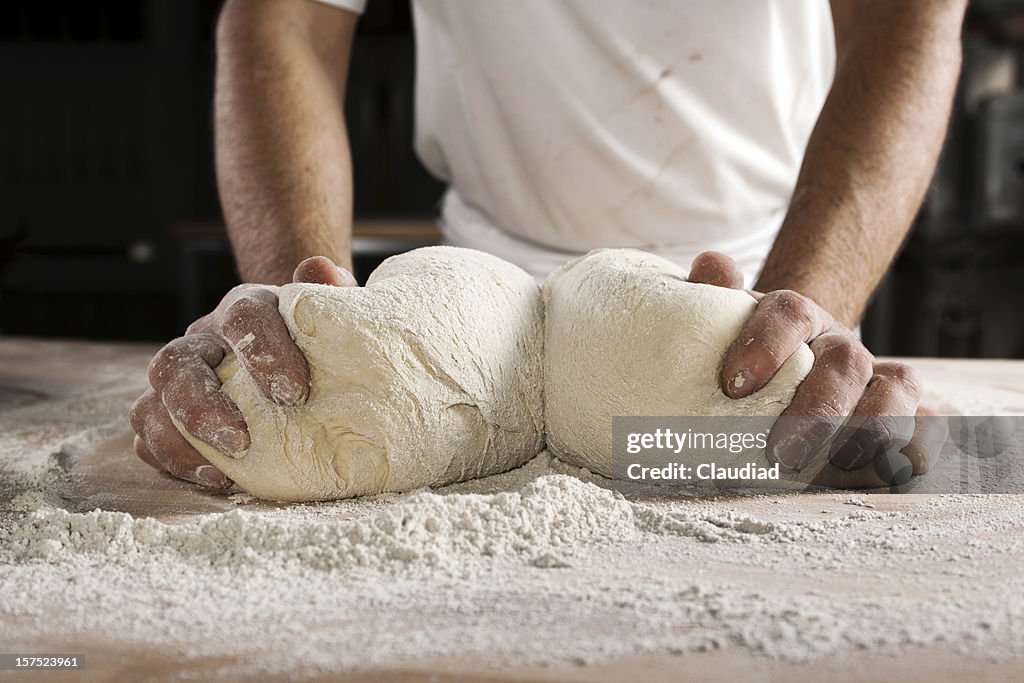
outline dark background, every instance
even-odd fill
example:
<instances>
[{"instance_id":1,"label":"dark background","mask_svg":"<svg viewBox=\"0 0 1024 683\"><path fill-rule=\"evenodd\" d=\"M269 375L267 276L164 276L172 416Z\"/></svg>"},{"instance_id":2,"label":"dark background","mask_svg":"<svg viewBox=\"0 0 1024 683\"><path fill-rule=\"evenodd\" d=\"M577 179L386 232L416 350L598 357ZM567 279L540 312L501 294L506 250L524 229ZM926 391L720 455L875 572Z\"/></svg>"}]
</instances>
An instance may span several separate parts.
<instances>
[{"instance_id":1,"label":"dark background","mask_svg":"<svg viewBox=\"0 0 1024 683\"><path fill-rule=\"evenodd\" d=\"M211 109L215 21L221 0L0 0L0 330L3 334L163 341L180 334L187 322L216 302L236 277L226 244L213 228L220 220L213 170ZM906 248L881 287L863 323L864 340L878 354L1024 358L1024 0L973 2L964 33L964 70L949 136L936 178ZM346 103L355 176L356 219L387 219L394 224L420 224L433 218L442 187L425 173L412 153L413 42L409 0L371 0L358 28ZM357 254L356 273L363 278L382 257L407 245L385 239L366 241Z\"/></svg>"}]
</instances>

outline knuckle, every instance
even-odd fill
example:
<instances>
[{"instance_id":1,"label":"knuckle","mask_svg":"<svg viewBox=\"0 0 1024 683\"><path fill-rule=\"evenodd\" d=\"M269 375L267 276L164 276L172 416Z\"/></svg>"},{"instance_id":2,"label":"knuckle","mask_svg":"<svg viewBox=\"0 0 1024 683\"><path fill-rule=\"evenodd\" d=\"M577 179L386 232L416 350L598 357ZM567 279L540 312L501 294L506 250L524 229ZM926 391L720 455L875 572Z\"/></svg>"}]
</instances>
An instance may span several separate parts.
<instances>
[{"instance_id":1,"label":"knuckle","mask_svg":"<svg viewBox=\"0 0 1024 683\"><path fill-rule=\"evenodd\" d=\"M902 390L914 398L919 398L923 390L923 383L918 372L908 365L901 363L887 362L874 365L874 376L873 381L882 381L890 391Z\"/></svg>"},{"instance_id":2,"label":"knuckle","mask_svg":"<svg viewBox=\"0 0 1024 683\"><path fill-rule=\"evenodd\" d=\"M898 416L878 415L864 418L860 428L862 437L865 443L875 450L880 450L894 446L903 447L909 442L914 432L913 418L905 418Z\"/></svg>"},{"instance_id":3,"label":"knuckle","mask_svg":"<svg viewBox=\"0 0 1024 683\"><path fill-rule=\"evenodd\" d=\"M893 420L886 416L876 416L869 419L868 423L869 427L868 430L872 443L878 445L882 445L891 442L894 438L897 432L896 427Z\"/></svg>"},{"instance_id":4,"label":"knuckle","mask_svg":"<svg viewBox=\"0 0 1024 683\"><path fill-rule=\"evenodd\" d=\"M767 294L766 297L775 307L782 309L790 308L795 305L799 305L797 302L801 299L801 295L792 290L776 290Z\"/></svg>"},{"instance_id":5,"label":"knuckle","mask_svg":"<svg viewBox=\"0 0 1024 683\"><path fill-rule=\"evenodd\" d=\"M241 296L247 291L253 288L252 283L242 283L232 287L225 296L225 300L235 297Z\"/></svg>"},{"instance_id":6,"label":"knuckle","mask_svg":"<svg viewBox=\"0 0 1024 683\"><path fill-rule=\"evenodd\" d=\"M148 376L151 384L155 386L161 382L166 380L170 374L174 372L175 367L180 364L181 358L187 352L188 342L187 337L179 337L169 342L158 351L151 360L148 366Z\"/></svg>"},{"instance_id":7,"label":"knuckle","mask_svg":"<svg viewBox=\"0 0 1024 683\"><path fill-rule=\"evenodd\" d=\"M815 311L814 306L808 298L792 290L778 290L767 295L766 299L770 297L770 308L778 315L784 317L799 326L811 326L815 318Z\"/></svg>"},{"instance_id":8,"label":"knuckle","mask_svg":"<svg viewBox=\"0 0 1024 683\"><path fill-rule=\"evenodd\" d=\"M235 296L246 299L258 304L269 305L276 304L278 287L269 285L255 284L251 284L241 285Z\"/></svg>"},{"instance_id":9,"label":"knuckle","mask_svg":"<svg viewBox=\"0 0 1024 683\"><path fill-rule=\"evenodd\" d=\"M914 420L912 417L900 416L886 416L879 419L882 424L881 432L885 445L895 445L901 448L909 443L914 433Z\"/></svg>"},{"instance_id":10,"label":"knuckle","mask_svg":"<svg viewBox=\"0 0 1024 683\"><path fill-rule=\"evenodd\" d=\"M242 283L231 288L223 297L218 307L221 311L225 311L241 299L249 298L262 286L251 283Z\"/></svg>"},{"instance_id":11,"label":"knuckle","mask_svg":"<svg viewBox=\"0 0 1024 683\"><path fill-rule=\"evenodd\" d=\"M203 357L207 353L225 349L225 343L223 339L220 335L209 332L202 332L195 335L185 338L189 341L188 352L196 356Z\"/></svg>"},{"instance_id":12,"label":"knuckle","mask_svg":"<svg viewBox=\"0 0 1024 683\"><path fill-rule=\"evenodd\" d=\"M207 314L197 319L187 326L185 333L185 336L193 335L204 332L210 329L212 325L212 314Z\"/></svg>"},{"instance_id":13,"label":"knuckle","mask_svg":"<svg viewBox=\"0 0 1024 683\"><path fill-rule=\"evenodd\" d=\"M919 374L914 368L906 364L898 363L893 366L894 370L901 381L919 390L923 387L923 383Z\"/></svg>"},{"instance_id":14,"label":"knuckle","mask_svg":"<svg viewBox=\"0 0 1024 683\"><path fill-rule=\"evenodd\" d=\"M222 322L222 328L227 336L237 338L256 329L266 327L265 322L279 315L275 297L273 302L265 300L247 294L233 302L226 310Z\"/></svg>"},{"instance_id":15,"label":"knuckle","mask_svg":"<svg viewBox=\"0 0 1024 683\"><path fill-rule=\"evenodd\" d=\"M831 420L842 417L845 412L832 400L826 399L808 407L803 413L806 417L815 418L821 418Z\"/></svg>"},{"instance_id":16,"label":"knuckle","mask_svg":"<svg viewBox=\"0 0 1024 683\"><path fill-rule=\"evenodd\" d=\"M826 366L836 369L842 375L848 377L850 381L865 386L872 376L873 368L873 358L869 351L859 342L851 338L841 337L828 345L821 353L819 357Z\"/></svg>"},{"instance_id":17,"label":"knuckle","mask_svg":"<svg viewBox=\"0 0 1024 683\"><path fill-rule=\"evenodd\" d=\"M248 296L242 296L229 305L226 310L224 321L225 325L236 325L255 315L257 315L262 307L261 303Z\"/></svg>"},{"instance_id":18,"label":"knuckle","mask_svg":"<svg viewBox=\"0 0 1024 683\"><path fill-rule=\"evenodd\" d=\"M158 371L164 367L170 362L174 355L172 346L176 340L173 340L159 349L150 361L149 366L149 372Z\"/></svg>"},{"instance_id":19,"label":"knuckle","mask_svg":"<svg viewBox=\"0 0 1024 683\"><path fill-rule=\"evenodd\" d=\"M221 361L226 352L224 342L214 334L200 333L175 339L160 349L150 362L148 369L148 374L151 385L156 388L162 388L184 376L191 376L200 365L212 367Z\"/></svg>"}]
</instances>

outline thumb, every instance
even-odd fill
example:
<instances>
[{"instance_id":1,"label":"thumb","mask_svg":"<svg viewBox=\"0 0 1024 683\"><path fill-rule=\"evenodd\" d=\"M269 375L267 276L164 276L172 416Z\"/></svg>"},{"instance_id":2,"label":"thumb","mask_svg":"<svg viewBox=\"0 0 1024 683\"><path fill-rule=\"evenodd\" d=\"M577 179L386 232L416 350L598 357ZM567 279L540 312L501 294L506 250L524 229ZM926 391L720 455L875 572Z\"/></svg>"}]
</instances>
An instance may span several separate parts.
<instances>
[{"instance_id":1,"label":"thumb","mask_svg":"<svg viewBox=\"0 0 1024 683\"><path fill-rule=\"evenodd\" d=\"M700 253L693 261L688 279L689 282L699 283L734 289L742 289L744 285L744 279L742 271L733 259L721 253L710 251Z\"/></svg>"},{"instance_id":2,"label":"thumb","mask_svg":"<svg viewBox=\"0 0 1024 683\"><path fill-rule=\"evenodd\" d=\"M293 283L305 283L322 284L341 287L353 287L358 286L356 279L349 271L336 265L328 258L321 256L315 256L303 260L294 271L293 278Z\"/></svg>"}]
</instances>

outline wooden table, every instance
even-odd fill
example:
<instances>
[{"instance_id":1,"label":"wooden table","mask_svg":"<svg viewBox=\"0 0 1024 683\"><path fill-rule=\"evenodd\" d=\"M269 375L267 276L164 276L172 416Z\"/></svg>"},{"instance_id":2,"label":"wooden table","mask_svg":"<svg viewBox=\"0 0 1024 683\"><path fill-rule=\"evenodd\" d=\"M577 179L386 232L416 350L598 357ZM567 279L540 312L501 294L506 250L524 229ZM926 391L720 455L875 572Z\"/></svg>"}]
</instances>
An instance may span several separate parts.
<instances>
[{"instance_id":1,"label":"wooden table","mask_svg":"<svg viewBox=\"0 0 1024 683\"><path fill-rule=\"evenodd\" d=\"M144 386L145 367L156 346L149 345L46 341L27 339L0 339L0 411L29 402L52 402L89 392L120 390L125 398ZM985 662L933 647L923 648L901 661L863 653L813 661L808 664L769 662L733 650L685 655L688 680L859 680L897 678L905 681L1024 680L1024 661ZM97 506L170 521L235 507L221 496L207 494L163 476L156 479L150 469L130 455L131 433L126 425L100 447L75 457L73 483L64 493L70 511L87 510ZM470 661L425 661L387 671L347 676L344 680L466 680L518 681L523 680L592 681L639 680L678 680L680 657L650 656L624 659L585 667L565 668L512 667L498 670ZM1013 391L1020 397L1019 414L1024 414L1024 361L915 359L911 361L927 382L957 380L1004 393ZM97 634L88 654L90 665L88 680L165 679L180 672L180 663L153 651L127 651ZM18 491L0 470L0 522L11 513L8 505ZM72 674L38 674L29 680L83 680ZM0 624L0 634L17 632L13 624ZM202 677L202 665L188 669L192 675ZM60 643L48 643L48 650L60 650ZM56 425L62 416L54 415Z\"/></svg>"}]
</instances>

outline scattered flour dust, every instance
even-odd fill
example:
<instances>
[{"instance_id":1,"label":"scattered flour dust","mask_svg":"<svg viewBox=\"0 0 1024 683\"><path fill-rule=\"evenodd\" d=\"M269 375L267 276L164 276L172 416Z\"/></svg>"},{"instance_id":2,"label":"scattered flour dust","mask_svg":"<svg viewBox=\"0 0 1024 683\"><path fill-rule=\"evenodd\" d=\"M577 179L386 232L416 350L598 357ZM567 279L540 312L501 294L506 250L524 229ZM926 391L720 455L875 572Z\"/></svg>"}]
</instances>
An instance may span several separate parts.
<instances>
[{"instance_id":1,"label":"scattered flour dust","mask_svg":"<svg viewBox=\"0 0 1024 683\"><path fill-rule=\"evenodd\" d=\"M85 642L96 633L127 647L146 647L183 660L218 662L217 673L242 676L363 670L443 657L493 664L579 665L621 656L740 648L772 660L803 661L853 649L902 649L918 645L942 645L991 658L1019 657L1024 639L1024 579L1016 569L1024 559L1020 526L1024 505L1014 496L871 496L830 494L672 499L628 498L608 489L604 479L553 460L545 452L516 471L429 491L319 504L270 508L242 493L231 496L235 509L173 524L113 511L72 512L61 508L62 460L124 427L121 418L136 389L67 402L60 409L78 418L68 422L49 408L22 406L0 412L6 461L4 480L16 488L0 518L0 624L17 624L4 635L23 648L35 642Z\"/></svg>"}]
</instances>

